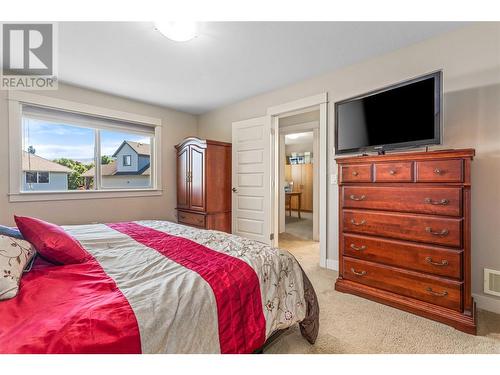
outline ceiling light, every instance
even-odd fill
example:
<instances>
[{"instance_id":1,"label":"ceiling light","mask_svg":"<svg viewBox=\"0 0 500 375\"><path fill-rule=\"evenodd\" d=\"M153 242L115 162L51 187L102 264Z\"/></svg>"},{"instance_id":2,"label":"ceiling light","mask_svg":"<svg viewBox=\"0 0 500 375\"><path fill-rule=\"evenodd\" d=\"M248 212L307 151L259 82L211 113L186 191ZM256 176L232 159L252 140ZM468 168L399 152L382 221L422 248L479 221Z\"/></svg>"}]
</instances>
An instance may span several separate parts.
<instances>
[{"instance_id":1,"label":"ceiling light","mask_svg":"<svg viewBox=\"0 0 500 375\"><path fill-rule=\"evenodd\" d=\"M155 22L155 28L162 34L171 40L181 42L188 41L192 39L197 36L197 22L181 21L165 21L163 22Z\"/></svg>"}]
</instances>

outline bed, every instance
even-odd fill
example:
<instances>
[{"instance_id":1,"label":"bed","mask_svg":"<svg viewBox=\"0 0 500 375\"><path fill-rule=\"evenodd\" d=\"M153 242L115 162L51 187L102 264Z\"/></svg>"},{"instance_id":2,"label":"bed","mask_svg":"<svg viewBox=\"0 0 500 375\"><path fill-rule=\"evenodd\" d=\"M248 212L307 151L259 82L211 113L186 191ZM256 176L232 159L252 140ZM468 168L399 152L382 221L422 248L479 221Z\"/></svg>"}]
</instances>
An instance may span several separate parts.
<instances>
[{"instance_id":1,"label":"bed","mask_svg":"<svg viewBox=\"0 0 500 375\"><path fill-rule=\"evenodd\" d=\"M56 266L38 259L31 271L23 276L19 294L14 298L0 302L0 352L5 353L254 353L262 349L268 341L278 333L298 323L302 334L313 345L318 333L319 307L313 287L297 261L290 253L251 240L217 231L202 230L164 221L137 221L123 223L64 226L64 230L76 239L91 256L84 263Z\"/></svg>"}]
</instances>

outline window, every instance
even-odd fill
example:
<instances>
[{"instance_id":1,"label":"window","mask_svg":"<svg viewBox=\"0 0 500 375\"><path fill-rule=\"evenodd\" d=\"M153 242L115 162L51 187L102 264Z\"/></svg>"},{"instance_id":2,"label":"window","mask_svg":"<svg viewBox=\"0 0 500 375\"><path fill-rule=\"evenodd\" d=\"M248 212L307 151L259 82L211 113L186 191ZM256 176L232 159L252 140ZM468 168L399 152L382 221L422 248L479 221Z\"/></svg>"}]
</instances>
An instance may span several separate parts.
<instances>
[{"instance_id":1,"label":"window","mask_svg":"<svg viewBox=\"0 0 500 375\"><path fill-rule=\"evenodd\" d=\"M49 183L49 172L37 172L38 176L38 183L40 184L45 183Z\"/></svg>"},{"instance_id":2,"label":"window","mask_svg":"<svg viewBox=\"0 0 500 375\"><path fill-rule=\"evenodd\" d=\"M50 173L48 172L38 172L28 171L26 172L25 173L25 180L27 185L32 184L47 184L51 181L49 179ZM33 186L29 186L28 185L27 190L34 190Z\"/></svg>"},{"instance_id":3,"label":"window","mask_svg":"<svg viewBox=\"0 0 500 375\"><path fill-rule=\"evenodd\" d=\"M29 105L22 105L22 173L24 177L20 190L32 192L37 190L58 192L73 191L119 190L151 189L156 185L152 171L155 160L154 148L155 130L154 126L132 123Z\"/></svg>"},{"instance_id":4,"label":"window","mask_svg":"<svg viewBox=\"0 0 500 375\"><path fill-rule=\"evenodd\" d=\"M153 138L145 134L131 132L102 130L100 133L100 147L102 156L101 161L100 176L101 186L108 189L141 188L151 188L152 184L151 173L151 146Z\"/></svg>"},{"instance_id":5,"label":"window","mask_svg":"<svg viewBox=\"0 0 500 375\"><path fill-rule=\"evenodd\" d=\"M26 183L29 184L33 183L37 183L37 172L28 172L30 171L26 172Z\"/></svg>"}]
</instances>

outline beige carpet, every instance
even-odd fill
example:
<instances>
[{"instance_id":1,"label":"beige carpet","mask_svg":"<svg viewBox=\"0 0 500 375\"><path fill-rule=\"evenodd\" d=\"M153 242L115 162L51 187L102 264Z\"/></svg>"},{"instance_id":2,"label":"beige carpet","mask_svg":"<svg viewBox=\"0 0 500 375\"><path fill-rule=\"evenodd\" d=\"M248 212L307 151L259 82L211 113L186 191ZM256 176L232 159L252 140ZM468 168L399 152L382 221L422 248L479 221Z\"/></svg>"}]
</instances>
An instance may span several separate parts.
<instances>
[{"instance_id":1,"label":"beige carpet","mask_svg":"<svg viewBox=\"0 0 500 375\"><path fill-rule=\"evenodd\" d=\"M297 212L292 211L292 216L288 216L288 210L285 217L285 232L290 235L296 237L301 240L312 241L313 239L313 224L312 213L306 212L301 212L301 217L299 220Z\"/></svg>"},{"instance_id":2,"label":"beige carpet","mask_svg":"<svg viewBox=\"0 0 500 375\"><path fill-rule=\"evenodd\" d=\"M318 340L315 345L308 344L301 336L298 327L289 330L273 344L268 347L265 353L443 353L500 353L500 315L478 310L478 335L474 336L463 333L448 326L352 295L336 292L333 287L337 272L319 268L319 254L318 243L309 241L298 241L288 234L280 238L280 246L292 252L300 262L314 285L320 303L320 327Z\"/></svg>"}]
</instances>

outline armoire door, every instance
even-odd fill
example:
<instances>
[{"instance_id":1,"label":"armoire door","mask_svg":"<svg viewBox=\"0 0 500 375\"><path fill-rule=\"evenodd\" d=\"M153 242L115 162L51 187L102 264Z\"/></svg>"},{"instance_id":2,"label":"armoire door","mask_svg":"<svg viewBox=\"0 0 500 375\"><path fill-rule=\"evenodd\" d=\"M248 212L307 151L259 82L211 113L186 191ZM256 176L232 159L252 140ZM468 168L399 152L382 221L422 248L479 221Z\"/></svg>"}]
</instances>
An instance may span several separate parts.
<instances>
[{"instance_id":1,"label":"armoire door","mask_svg":"<svg viewBox=\"0 0 500 375\"><path fill-rule=\"evenodd\" d=\"M197 210L201 211L205 210L205 149L199 148L193 145L189 146L190 162L190 171L189 175L190 185L190 201L189 208L192 210Z\"/></svg>"},{"instance_id":2,"label":"armoire door","mask_svg":"<svg viewBox=\"0 0 500 375\"><path fill-rule=\"evenodd\" d=\"M314 169L313 164L297 164L295 165L290 165L290 171L289 173L290 177L289 181L293 181L293 192L302 192L301 199L301 210L308 211L313 211L313 171ZM291 198L291 204L292 210L298 209L298 198Z\"/></svg>"},{"instance_id":3,"label":"armoire door","mask_svg":"<svg viewBox=\"0 0 500 375\"><path fill-rule=\"evenodd\" d=\"M178 152L177 157L177 208L189 208L189 157L189 147L185 147Z\"/></svg>"},{"instance_id":4,"label":"armoire door","mask_svg":"<svg viewBox=\"0 0 500 375\"><path fill-rule=\"evenodd\" d=\"M301 192L302 190L301 186L302 184L302 165L298 164L293 164L295 165L291 165L291 179L293 182L293 191L296 192ZM298 209L298 198L294 197L292 197L291 202L291 208L294 210Z\"/></svg>"},{"instance_id":5,"label":"armoire door","mask_svg":"<svg viewBox=\"0 0 500 375\"><path fill-rule=\"evenodd\" d=\"M291 169L292 165L288 164L286 164L285 167L285 175L284 177L285 181L289 182L292 181Z\"/></svg>"},{"instance_id":6,"label":"armoire door","mask_svg":"<svg viewBox=\"0 0 500 375\"><path fill-rule=\"evenodd\" d=\"M302 164L302 174L301 172L302 179L301 183L302 201L302 209L306 211L313 211L313 164Z\"/></svg>"}]
</instances>

